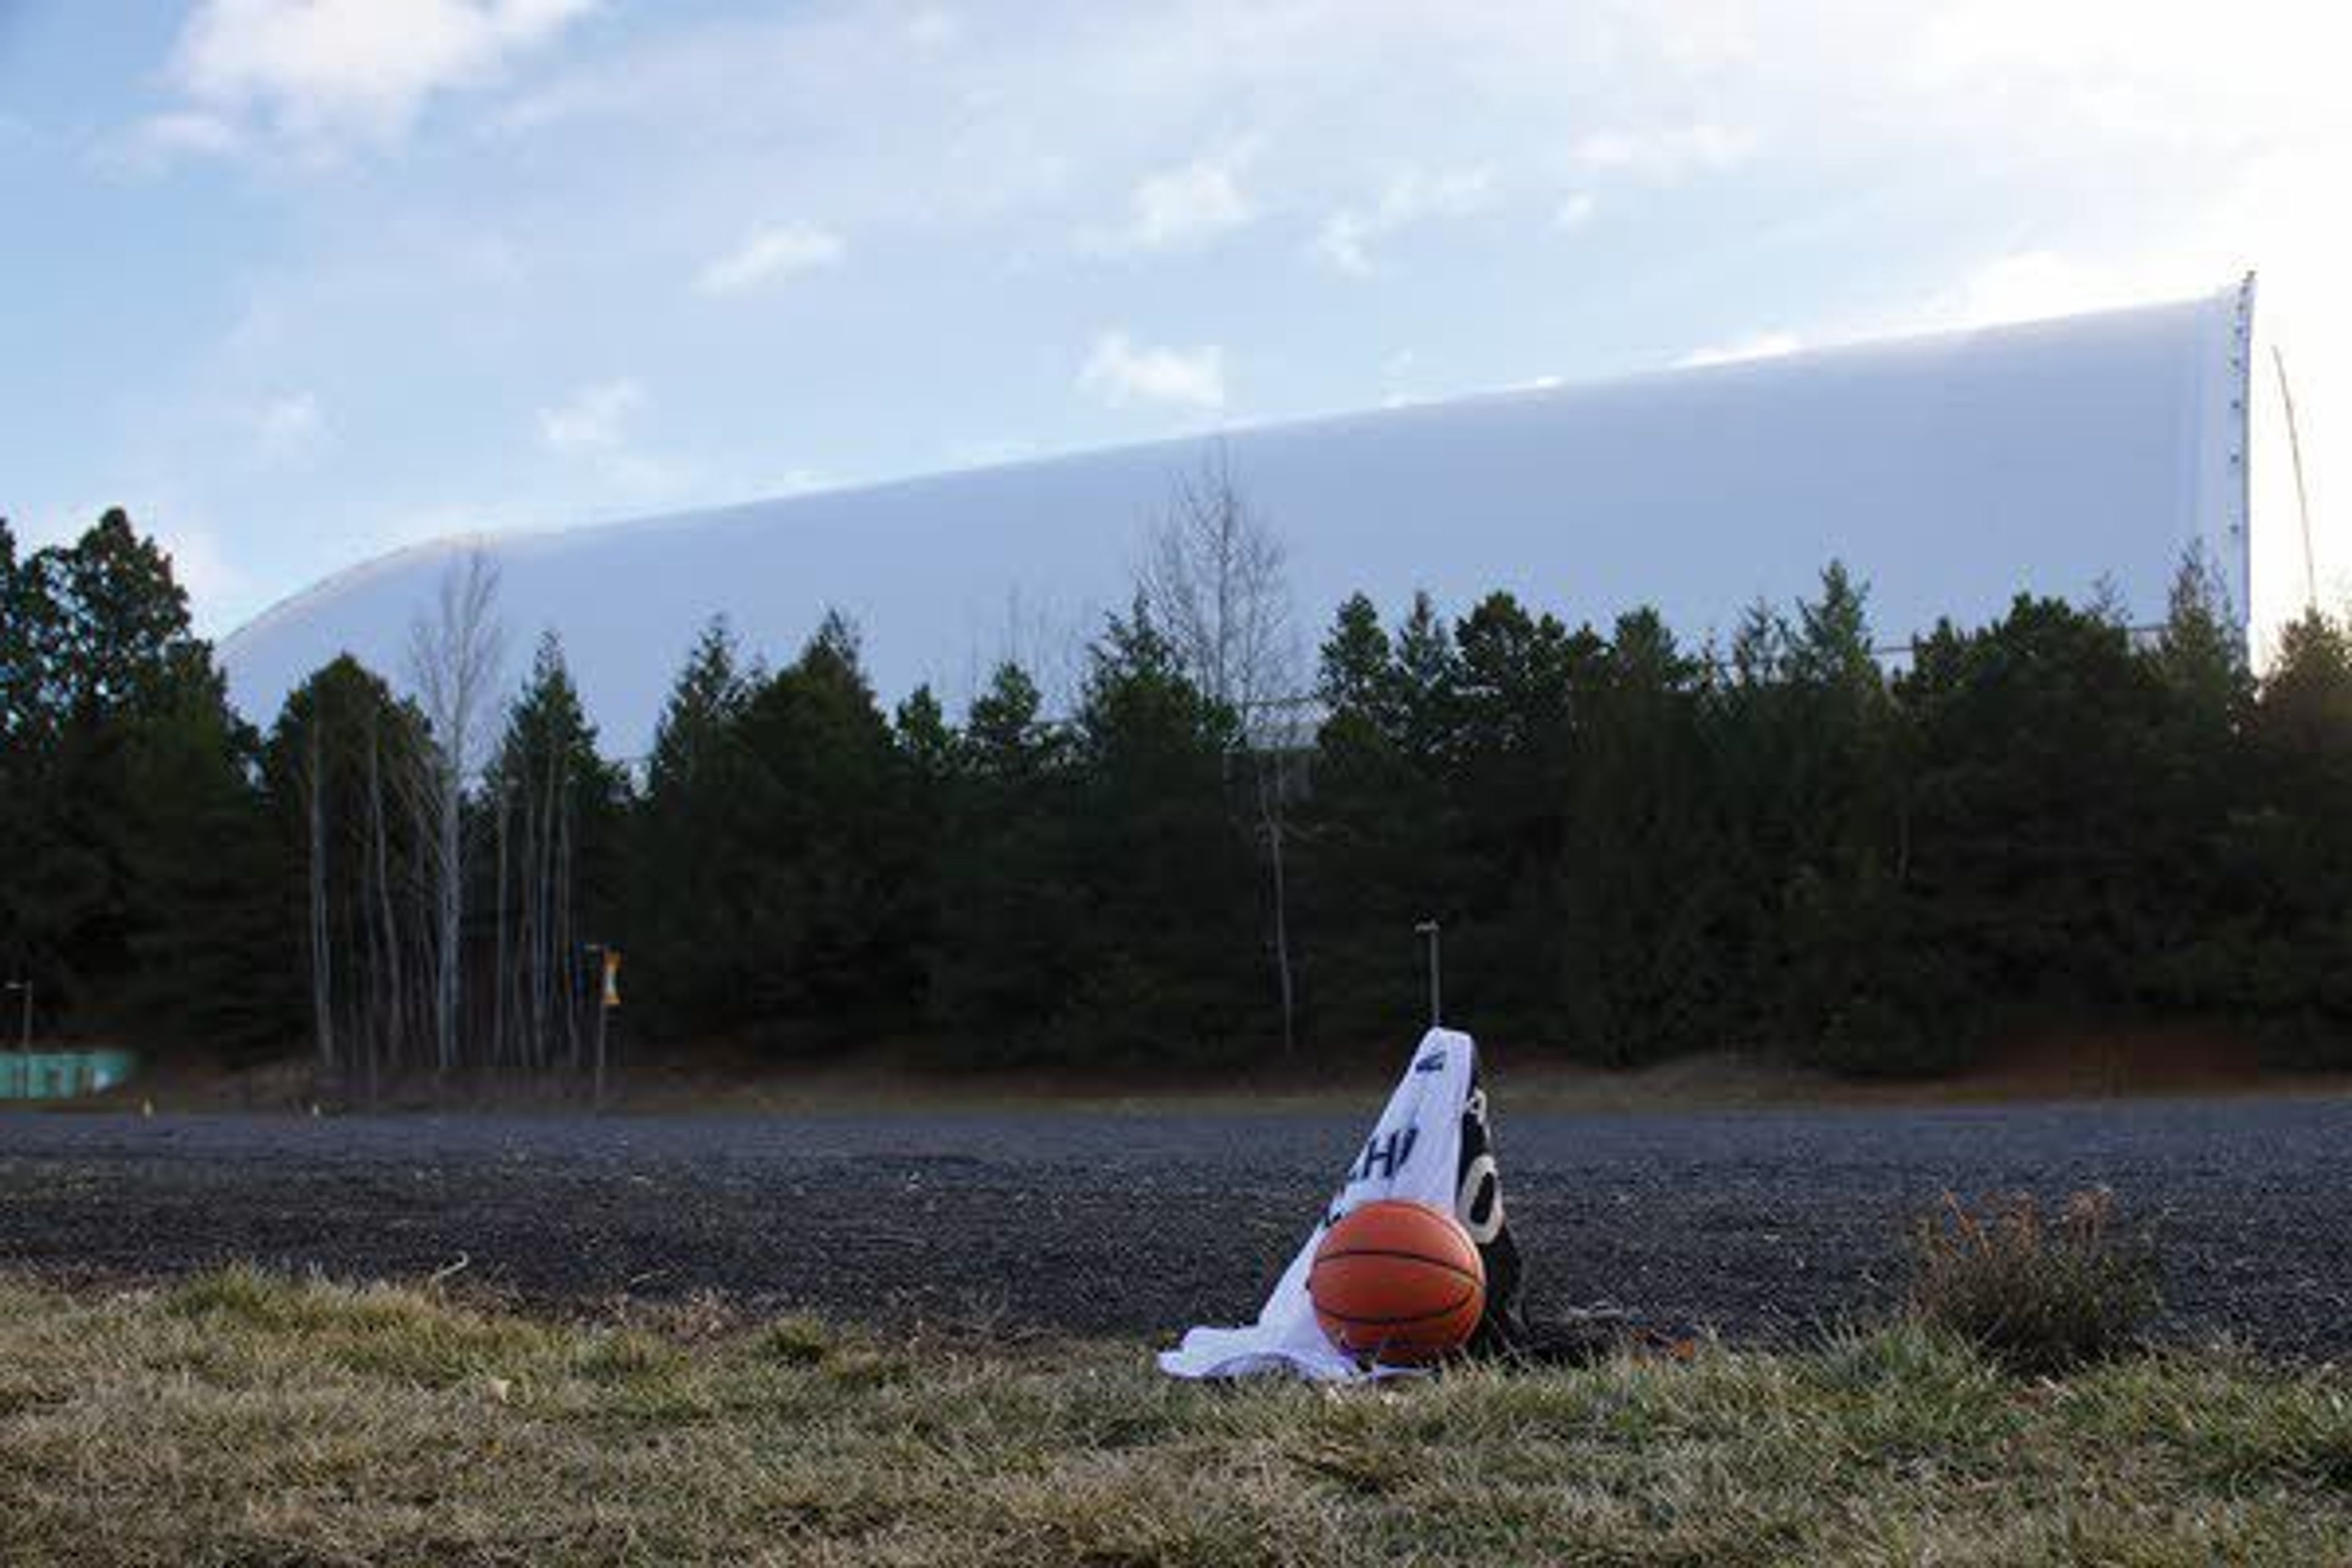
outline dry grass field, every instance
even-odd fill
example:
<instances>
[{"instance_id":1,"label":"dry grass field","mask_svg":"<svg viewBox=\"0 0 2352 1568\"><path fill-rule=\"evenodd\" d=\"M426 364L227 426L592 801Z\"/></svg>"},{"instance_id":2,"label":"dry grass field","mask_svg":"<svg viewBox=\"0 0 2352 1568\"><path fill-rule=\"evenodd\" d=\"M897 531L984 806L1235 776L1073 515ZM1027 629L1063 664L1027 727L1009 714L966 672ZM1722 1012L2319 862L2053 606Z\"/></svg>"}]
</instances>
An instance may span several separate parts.
<instances>
[{"instance_id":1,"label":"dry grass field","mask_svg":"<svg viewBox=\"0 0 2352 1568\"><path fill-rule=\"evenodd\" d=\"M352 1289L228 1270L158 1291L89 1293L0 1283L0 1561L15 1563L2310 1563L2352 1561L2352 1380L2332 1366L2278 1367L2220 1351L2126 1359L2057 1380L2021 1379L1928 1331L1900 1325L1790 1354L1701 1348L1688 1359L1626 1354L1587 1369L1480 1369L1378 1390L1182 1387L1159 1378L1139 1342L879 1337L801 1320L747 1321L710 1300L549 1320L415 1288Z\"/></svg>"}]
</instances>

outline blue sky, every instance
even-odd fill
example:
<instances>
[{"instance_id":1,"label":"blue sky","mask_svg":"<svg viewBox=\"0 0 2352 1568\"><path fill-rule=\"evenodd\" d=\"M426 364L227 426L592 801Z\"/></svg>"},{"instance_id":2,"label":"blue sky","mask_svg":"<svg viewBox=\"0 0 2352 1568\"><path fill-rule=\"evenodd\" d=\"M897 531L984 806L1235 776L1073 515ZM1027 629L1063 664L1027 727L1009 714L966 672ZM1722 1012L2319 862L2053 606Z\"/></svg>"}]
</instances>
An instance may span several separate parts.
<instances>
[{"instance_id":1,"label":"blue sky","mask_svg":"<svg viewBox=\"0 0 2352 1568\"><path fill-rule=\"evenodd\" d=\"M171 544L214 634L328 571L422 537L654 512L1212 427L2207 290L2254 265L2285 328L2321 507L2352 404L2352 312L2330 299L2352 271L2352 123L2333 7L1991 1L1920 5L1667 0L1444 6L1379 0L745 4L729 0L0 0L0 510L36 542L63 536L118 501Z\"/></svg>"}]
</instances>

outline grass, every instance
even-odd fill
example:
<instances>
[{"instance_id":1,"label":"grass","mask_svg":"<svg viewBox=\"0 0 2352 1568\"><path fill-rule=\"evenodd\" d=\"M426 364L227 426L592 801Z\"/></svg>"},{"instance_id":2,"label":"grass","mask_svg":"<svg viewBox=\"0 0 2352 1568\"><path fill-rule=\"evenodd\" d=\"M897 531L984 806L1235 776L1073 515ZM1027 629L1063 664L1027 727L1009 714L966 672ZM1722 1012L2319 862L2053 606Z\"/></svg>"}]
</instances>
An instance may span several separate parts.
<instances>
[{"instance_id":1,"label":"grass","mask_svg":"<svg viewBox=\"0 0 2352 1568\"><path fill-rule=\"evenodd\" d=\"M1185 1387L1159 1379L1138 1344L982 1346L971 1341L878 1337L798 1319L745 1323L714 1301L582 1323L532 1320L404 1288L348 1289L232 1270L160 1292L90 1295L0 1281L0 1561L11 1563L2328 1563L2352 1560L2352 1380L2330 1369L2284 1369L2223 1353L2122 1360L2057 1381L2021 1381L1964 1342L1911 1324L1790 1355L1702 1349L1688 1362L1626 1357L1579 1371L1477 1370L1387 1390Z\"/></svg>"},{"instance_id":2,"label":"grass","mask_svg":"<svg viewBox=\"0 0 2352 1568\"><path fill-rule=\"evenodd\" d=\"M1973 1207L1948 1194L1942 1211L1919 1222L1912 1237L1913 1277L1908 1307L1916 1320L1971 1342L2015 1372L2057 1373L2129 1350L2160 1305L2156 1256L2148 1236L2126 1228L2109 1192L2075 1192L2053 1213L2047 1213L2030 1193L1991 1199Z\"/></svg>"}]
</instances>

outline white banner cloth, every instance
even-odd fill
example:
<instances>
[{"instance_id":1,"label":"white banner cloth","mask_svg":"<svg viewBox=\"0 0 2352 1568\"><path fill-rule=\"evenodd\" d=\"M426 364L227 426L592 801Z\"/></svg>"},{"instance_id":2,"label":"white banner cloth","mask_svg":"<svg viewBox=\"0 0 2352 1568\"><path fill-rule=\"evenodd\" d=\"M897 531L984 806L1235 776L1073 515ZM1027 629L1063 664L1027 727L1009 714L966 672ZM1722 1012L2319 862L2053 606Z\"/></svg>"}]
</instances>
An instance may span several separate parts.
<instances>
[{"instance_id":1,"label":"white banner cloth","mask_svg":"<svg viewBox=\"0 0 2352 1568\"><path fill-rule=\"evenodd\" d=\"M1190 1379L1229 1378L1282 1373L1328 1383L1398 1374L1411 1369L1362 1366L1333 1345L1318 1324L1307 1281L1317 1247L1330 1226L1362 1204L1382 1199L1413 1200L1454 1215L1462 1175L1459 1166L1465 1104L1475 1079L1475 1047L1469 1035L1436 1027L1425 1035L1374 1130L1331 1203L1282 1277L1253 1325L1235 1328L1197 1327L1188 1331L1178 1348L1160 1353L1159 1367L1169 1375Z\"/></svg>"}]
</instances>

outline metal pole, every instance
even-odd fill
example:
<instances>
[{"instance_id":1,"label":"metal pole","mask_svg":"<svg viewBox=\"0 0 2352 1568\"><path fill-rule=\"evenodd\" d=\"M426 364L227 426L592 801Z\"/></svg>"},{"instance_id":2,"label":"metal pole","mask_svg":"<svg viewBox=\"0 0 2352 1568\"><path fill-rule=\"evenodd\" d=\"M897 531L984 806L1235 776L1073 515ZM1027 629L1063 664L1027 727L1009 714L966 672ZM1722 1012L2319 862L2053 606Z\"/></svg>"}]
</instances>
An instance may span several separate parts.
<instances>
[{"instance_id":1,"label":"metal pole","mask_svg":"<svg viewBox=\"0 0 2352 1568\"><path fill-rule=\"evenodd\" d=\"M607 1033L611 1008L605 1005L600 990L596 1003L598 1018L595 1048L595 1099L600 1109L604 1101L605 1092Z\"/></svg>"},{"instance_id":2,"label":"metal pole","mask_svg":"<svg viewBox=\"0 0 2352 1568\"><path fill-rule=\"evenodd\" d=\"M33 1006L33 984L29 980L6 982L6 990L21 992L23 995L19 1050L29 1053Z\"/></svg>"},{"instance_id":3,"label":"metal pole","mask_svg":"<svg viewBox=\"0 0 2352 1568\"><path fill-rule=\"evenodd\" d=\"M583 952L592 956L596 963L591 973L593 999L597 1019L593 1061L593 1102L600 1110L604 1100L606 1068L606 1034L609 1008L604 1005L603 964L605 949L602 943L583 944Z\"/></svg>"},{"instance_id":4,"label":"metal pole","mask_svg":"<svg viewBox=\"0 0 2352 1568\"><path fill-rule=\"evenodd\" d=\"M1427 939L1427 958L1430 1006L1430 1025L1433 1028L1442 1026L1442 1010L1440 926L1435 920L1427 920L1417 924L1414 931Z\"/></svg>"}]
</instances>

